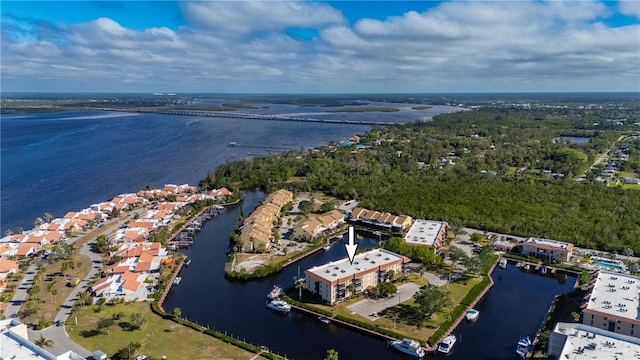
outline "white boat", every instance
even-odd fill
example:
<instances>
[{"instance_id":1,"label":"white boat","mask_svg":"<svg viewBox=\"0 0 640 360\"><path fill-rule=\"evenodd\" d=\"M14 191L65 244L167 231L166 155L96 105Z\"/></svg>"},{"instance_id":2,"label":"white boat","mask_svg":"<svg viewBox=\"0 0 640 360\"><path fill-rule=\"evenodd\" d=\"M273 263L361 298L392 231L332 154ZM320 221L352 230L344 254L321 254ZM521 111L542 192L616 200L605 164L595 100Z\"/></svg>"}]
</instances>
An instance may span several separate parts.
<instances>
[{"instance_id":1,"label":"white boat","mask_svg":"<svg viewBox=\"0 0 640 360\"><path fill-rule=\"evenodd\" d=\"M528 264L527 264L524 266L524 270L527 271L531 270L530 269L530 265Z\"/></svg>"},{"instance_id":2,"label":"white boat","mask_svg":"<svg viewBox=\"0 0 640 360\"><path fill-rule=\"evenodd\" d=\"M326 317L322 316L320 316L319 315L318 320L326 324L330 324L330 319Z\"/></svg>"},{"instance_id":3,"label":"white boat","mask_svg":"<svg viewBox=\"0 0 640 360\"><path fill-rule=\"evenodd\" d=\"M330 249L331 247L331 245L326 245L322 247L324 251L325 250L326 251Z\"/></svg>"},{"instance_id":4,"label":"white boat","mask_svg":"<svg viewBox=\"0 0 640 360\"><path fill-rule=\"evenodd\" d=\"M267 294L267 298L271 300L277 299L280 295L282 291L282 290L278 285L274 285L271 291Z\"/></svg>"},{"instance_id":5,"label":"white boat","mask_svg":"<svg viewBox=\"0 0 640 360\"><path fill-rule=\"evenodd\" d=\"M416 340L405 338L400 340L391 341L391 345L396 349L404 353L417 357L421 358L425 355L425 351Z\"/></svg>"},{"instance_id":6,"label":"white boat","mask_svg":"<svg viewBox=\"0 0 640 360\"><path fill-rule=\"evenodd\" d=\"M503 269L505 269L507 265L507 259L503 258L501 258L499 262L499 267Z\"/></svg>"},{"instance_id":7,"label":"white boat","mask_svg":"<svg viewBox=\"0 0 640 360\"><path fill-rule=\"evenodd\" d=\"M271 302L267 302L267 307L277 311L284 312L290 312L291 308L291 305L290 305L286 302L282 300L272 300Z\"/></svg>"},{"instance_id":8,"label":"white boat","mask_svg":"<svg viewBox=\"0 0 640 360\"><path fill-rule=\"evenodd\" d=\"M525 358L532 344L531 339L527 336L525 336L520 338L517 344L516 350L516 354L521 357Z\"/></svg>"},{"instance_id":9,"label":"white boat","mask_svg":"<svg viewBox=\"0 0 640 360\"><path fill-rule=\"evenodd\" d=\"M451 350L457 339L454 335L450 335L443 339L443 340L438 347L438 351L444 353L448 354Z\"/></svg>"},{"instance_id":10,"label":"white boat","mask_svg":"<svg viewBox=\"0 0 640 360\"><path fill-rule=\"evenodd\" d=\"M523 265L523 263L521 262L517 262L515 266L517 268L521 268Z\"/></svg>"},{"instance_id":11,"label":"white boat","mask_svg":"<svg viewBox=\"0 0 640 360\"><path fill-rule=\"evenodd\" d=\"M479 315L480 312L479 311L474 309L469 309L471 310L468 310L465 316L466 319L470 321L473 321L477 319Z\"/></svg>"},{"instance_id":12,"label":"white boat","mask_svg":"<svg viewBox=\"0 0 640 360\"><path fill-rule=\"evenodd\" d=\"M191 264L192 260L190 259L189 259L185 261L185 265L188 266Z\"/></svg>"},{"instance_id":13,"label":"white boat","mask_svg":"<svg viewBox=\"0 0 640 360\"><path fill-rule=\"evenodd\" d=\"M546 275L547 271L547 270L546 266L543 265L540 269L540 274L542 275Z\"/></svg>"},{"instance_id":14,"label":"white boat","mask_svg":"<svg viewBox=\"0 0 640 360\"><path fill-rule=\"evenodd\" d=\"M178 285L181 281L181 277L176 277L173 282L174 285Z\"/></svg>"}]
</instances>

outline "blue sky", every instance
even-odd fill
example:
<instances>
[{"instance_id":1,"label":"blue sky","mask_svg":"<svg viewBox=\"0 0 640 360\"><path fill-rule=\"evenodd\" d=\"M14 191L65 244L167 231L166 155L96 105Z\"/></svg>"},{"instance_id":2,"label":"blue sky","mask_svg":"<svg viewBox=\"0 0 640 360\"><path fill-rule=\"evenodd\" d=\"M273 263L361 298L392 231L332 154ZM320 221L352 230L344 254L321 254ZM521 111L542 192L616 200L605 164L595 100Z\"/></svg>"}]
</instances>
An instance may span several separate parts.
<instances>
[{"instance_id":1,"label":"blue sky","mask_svg":"<svg viewBox=\"0 0 640 360\"><path fill-rule=\"evenodd\" d=\"M624 91L640 91L640 0L602 2L595 0L563 1L559 0L463 1L202 1L196 2L148 1L2 1L1 16L0 90L4 92L246 92L257 93L435 92Z\"/></svg>"}]
</instances>

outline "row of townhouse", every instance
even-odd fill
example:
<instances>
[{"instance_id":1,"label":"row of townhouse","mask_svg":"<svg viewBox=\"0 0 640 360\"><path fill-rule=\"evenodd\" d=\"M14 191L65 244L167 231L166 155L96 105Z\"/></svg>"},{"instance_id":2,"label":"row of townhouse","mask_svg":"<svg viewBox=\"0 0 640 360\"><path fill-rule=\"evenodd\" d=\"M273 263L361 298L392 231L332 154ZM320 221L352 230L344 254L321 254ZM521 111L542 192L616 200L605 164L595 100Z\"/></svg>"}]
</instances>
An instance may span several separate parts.
<instances>
[{"instance_id":1,"label":"row of townhouse","mask_svg":"<svg viewBox=\"0 0 640 360\"><path fill-rule=\"evenodd\" d=\"M294 231L293 238L307 237L314 238L319 235L328 230L332 230L345 223L345 218L343 213L335 209L331 211L323 214L322 215L312 216L297 225Z\"/></svg>"},{"instance_id":2,"label":"row of townhouse","mask_svg":"<svg viewBox=\"0 0 640 360\"><path fill-rule=\"evenodd\" d=\"M405 230L411 225L413 220L412 217L404 215L395 215L385 212L380 212L359 207L356 207L351 211L350 218L353 222L360 223L364 225L393 231L396 232L401 232Z\"/></svg>"},{"instance_id":3,"label":"row of townhouse","mask_svg":"<svg viewBox=\"0 0 640 360\"><path fill-rule=\"evenodd\" d=\"M95 297L109 299L117 297L121 297L129 300L146 300L148 294L154 290L145 281L159 272L163 263L169 267L173 262L166 249L162 247L160 243L153 242L121 244L112 254L123 259L100 270L103 277L91 286L90 290Z\"/></svg>"},{"instance_id":4,"label":"row of townhouse","mask_svg":"<svg viewBox=\"0 0 640 360\"><path fill-rule=\"evenodd\" d=\"M267 252L271 250L272 234L272 230L277 223L283 206L293 201L293 193L287 190L281 189L269 195L261 205L257 207L251 215L245 219L240 235L240 240L242 244L242 251L249 252Z\"/></svg>"}]
</instances>

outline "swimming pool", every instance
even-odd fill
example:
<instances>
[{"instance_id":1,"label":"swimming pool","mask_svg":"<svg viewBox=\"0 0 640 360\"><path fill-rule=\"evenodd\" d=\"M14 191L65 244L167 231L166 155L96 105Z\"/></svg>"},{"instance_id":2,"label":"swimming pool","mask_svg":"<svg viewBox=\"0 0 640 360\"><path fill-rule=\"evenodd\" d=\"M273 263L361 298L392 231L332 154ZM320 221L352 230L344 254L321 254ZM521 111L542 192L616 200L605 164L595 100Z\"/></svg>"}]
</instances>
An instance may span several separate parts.
<instances>
[{"instance_id":1,"label":"swimming pool","mask_svg":"<svg viewBox=\"0 0 640 360\"><path fill-rule=\"evenodd\" d=\"M622 266L612 264L601 262L596 262L595 265L599 267L604 268L615 271L623 271L623 270Z\"/></svg>"}]
</instances>

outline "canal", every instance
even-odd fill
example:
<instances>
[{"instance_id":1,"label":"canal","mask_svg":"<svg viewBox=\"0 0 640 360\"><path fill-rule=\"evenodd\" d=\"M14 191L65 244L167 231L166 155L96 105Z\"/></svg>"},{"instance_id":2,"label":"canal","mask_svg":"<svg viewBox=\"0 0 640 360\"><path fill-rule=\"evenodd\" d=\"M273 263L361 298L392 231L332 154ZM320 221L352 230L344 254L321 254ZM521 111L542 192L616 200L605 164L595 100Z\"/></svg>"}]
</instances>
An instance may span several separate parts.
<instances>
[{"instance_id":1,"label":"canal","mask_svg":"<svg viewBox=\"0 0 640 360\"><path fill-rule=\"evenodd\" d=\"M183 317L208 327L231 334L250 343L267 346L274 352L292 359L324 359L327 349L336 349L341 359L413 359L386 348L386 343L382 340L334 325L325 325L315 318L297 313L283 314L268 310L265 306L266 295L275 283L287 288L293 284L292 278L298 274L298 264L302 276L304 269L345 257L344 246L334 244L329 251L322 251L308 257L274 275L264 279L245 281L228 280L224 276L224 265L227 258L228 237L242 208L245 214L249 215L266 195L258 192L245 193L243 202L204 224L194 241L194 245L183 252L193 261L181 271L182 283L173 287L164 303L165 310L170 311L175 307L181 308ZM477 321L471 324L462 323L454 333L461 338L448 358L455 359L513 359L516 341L520 335L533 335L543 319L554 295L571 291L574 279L562 281L533 274L524 274L511 266L504 270L495 270L494 275L495 286L477 306L481 313ZM358 239L361 247L372 247L378 245L375 239Z\"/></svg>"}]
</instances>

